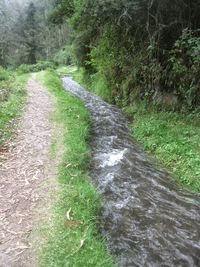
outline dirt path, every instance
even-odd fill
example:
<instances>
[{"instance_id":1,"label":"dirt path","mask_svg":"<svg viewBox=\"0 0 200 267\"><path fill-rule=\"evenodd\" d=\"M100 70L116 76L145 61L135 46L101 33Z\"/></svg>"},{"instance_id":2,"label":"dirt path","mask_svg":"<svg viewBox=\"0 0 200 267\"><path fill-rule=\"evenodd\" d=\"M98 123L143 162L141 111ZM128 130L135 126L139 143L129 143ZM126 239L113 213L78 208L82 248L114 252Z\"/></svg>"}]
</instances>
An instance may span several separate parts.
<instances>
[{"instance_id":1,"label":"dirt path","mask_svg":"<svg viewBox=\"0 0 200 267\"><path fill-rule=\"evenodd\" d=\"M37 265L33 255L33 247L30 236L34 226L34 222L38 219L40 207L47 201L45 200L48 184L51 184L55 177L55 164L49 156L50 143L54 130L49 121L50 116L53 111L53 102L47 91L36 81L36 77L32 76L29 81L27 88L28 93L28 97L24 115L21 121L17 136L9 151L4 156L6 159L0 167L0 267L28 267L26 266L36 267Z\"/></svg>"}]
</instances>

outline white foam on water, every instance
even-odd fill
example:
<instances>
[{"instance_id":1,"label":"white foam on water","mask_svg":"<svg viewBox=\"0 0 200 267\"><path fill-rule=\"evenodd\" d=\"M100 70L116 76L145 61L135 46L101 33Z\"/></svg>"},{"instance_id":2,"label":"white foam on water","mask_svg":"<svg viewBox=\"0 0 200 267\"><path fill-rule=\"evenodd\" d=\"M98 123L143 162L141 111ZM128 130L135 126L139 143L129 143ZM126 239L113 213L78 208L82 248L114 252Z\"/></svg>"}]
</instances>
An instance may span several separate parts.
<instances>
[{"instance_id":1,"label":"white foam on water","mask_svg":"<svg viewBox=\"0 0 200 267\"><path fill-rule=\"evenodd\" d=\"M123 149L125 150L115 150L111 152L108 154L104 154L104 160L102 164L101 163L101 167L109 166L110 167L117 165L124 157L124 155L127 149Z\"/></svg>"}]
</instances>

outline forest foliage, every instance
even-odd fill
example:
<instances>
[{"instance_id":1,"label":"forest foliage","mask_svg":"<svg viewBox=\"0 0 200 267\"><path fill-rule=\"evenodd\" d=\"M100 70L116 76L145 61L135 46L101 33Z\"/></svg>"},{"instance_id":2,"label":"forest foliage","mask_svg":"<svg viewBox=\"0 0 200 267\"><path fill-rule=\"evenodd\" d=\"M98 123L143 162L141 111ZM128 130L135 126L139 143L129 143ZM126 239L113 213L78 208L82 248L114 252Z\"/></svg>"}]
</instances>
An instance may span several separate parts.
<instances>
[{"instance_id":1,"label":"forest foliage","mask_svg":"<svg viewBox=\"0 0 200 267\"><path fill-rule=\"evenodd\" d=\"M130 103L136 98L143 98L167 105L174 109L179 109L183 107L190 109L195 109L199 107L200 101L200 30L200 2L197 0L137 0L98 0L94 1L90 0L57 0L51 17L51 21L57 24L62 23L67 19L74 31L73 44L77 64L85 69L86 73L92 78L98 76L110 88L112 101L122 105Z\"/></svg>"},{"instance_id":2,"label":"forest foliage","mask_svg":"<svg viewBox=\"0 0 200 267\"><path fill-rule=\"evenodd\" d=\"M39 61L52 60L56 53L66 45L66 42L69 31L67 24L54 25L49 22L49 15L52 11L54 7L54 0L45 0L41 1L37 0L32 1L30 0L9 0L11 1L4 0L0 0L0 65L4 67L15 67L21 64L34 64Z\"/></svg>"},{"instance_id":3,"label":"forest foliage","mask_svg":"<svg viewBox=\"0 0 200 267\"><path fill-rule=\"evenodd\" d=\"M95 0L47 0L41 1L37 0L11 1L0 0L0 65L4 67L14 67L24 64L34 64L33 68L23 65L21 69L40 69L41 65L45 67L44 60L51 61L58 65L68 65L73 61L81 68L85 78L91 85L97 87L96 91L105 95L105 99L122 106L126 106L136 100L144 99L153 101L158 107L162 106L167 109L178 110L182 109L193 110L199 109L200 99L200 4L199 0Z\"/></svg>"}]
</instances>

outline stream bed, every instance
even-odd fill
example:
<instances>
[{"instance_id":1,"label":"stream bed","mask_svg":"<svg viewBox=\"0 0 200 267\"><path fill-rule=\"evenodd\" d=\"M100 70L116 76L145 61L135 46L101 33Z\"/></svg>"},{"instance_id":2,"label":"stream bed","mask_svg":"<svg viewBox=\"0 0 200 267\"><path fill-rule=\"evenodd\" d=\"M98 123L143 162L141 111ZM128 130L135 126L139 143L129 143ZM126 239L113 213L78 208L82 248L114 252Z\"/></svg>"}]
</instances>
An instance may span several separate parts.
<instances>
[{"instance_id":1,"label":"stream bed","mask_svg":"<svg viewBox=\"0 0 200 267\"><path fill-rule=\"evenodd\" d=\"M128 120L119 109L105 102L95 95L87 91L69 77L63 78L64 89L82 100L90 112L92 120L92 149L91 176L102 198L103 203L99 218L99 226L101 233L107 240L110 251L117 259L118 265L122 267L171 267L175 266L182 267L200 267L200 195L183 190L177 182L170 178L168 173L160 169L147 157L143 151L134 140L128 127Z\"/></svg>"}]
</instances>

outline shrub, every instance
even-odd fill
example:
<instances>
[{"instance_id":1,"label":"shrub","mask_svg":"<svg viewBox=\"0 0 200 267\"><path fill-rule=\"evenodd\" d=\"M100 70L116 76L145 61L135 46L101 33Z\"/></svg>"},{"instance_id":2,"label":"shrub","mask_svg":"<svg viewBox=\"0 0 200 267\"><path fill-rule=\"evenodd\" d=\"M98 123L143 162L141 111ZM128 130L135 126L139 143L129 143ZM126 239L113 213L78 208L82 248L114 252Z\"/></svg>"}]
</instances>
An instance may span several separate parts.
<instances>
[{"instance_id":1,"label":"shrub","mask_svg":"<svg viewBox=\"0 0 200 267\"><path fill-rule=\"evenodd\" d=\"M199 76L199 59L200 45L199 34L200 24L199 13L200 9L199 0L187 1L189 0L137 1L128 0L114 1L107 1L103 0L95 1L87 0L83 1L79 0L74 1L67 0L63 1L57 1L53 21L57 23L64 20L66 17L73 30L73 43L76 62L79 67L85 68L91 78L95 77L95 79L98 83L98 92L104 80L112 94L112 102L122 105L127 105L139 97L151 102L155 98L155 94L159 93L163 100L168 98L165 93L171 94L171 99L178 99L177 103L181 103L188 109L195 109L200 103ZM187 27L196 31L195 33L190 30L182 30ZM174 108L174 104L169 106ZM101 75L101 81L98 79Z\"/></svg>"},{"instance_id":2,"label":"shrub","mask_svg":"<svg viewBox=\"0 0 200 267\"><path fill-rule=\"evenodd\" d=\"M16 71L21 74L25 73L36 72L37 72L48 69L54 69L56 68L56 64L53 62L45 61L41 61L36 64L31 65L23 64L16 68Z\"/></svg>"},{"instance_id":3,"label":"shrub","mask_svg":"<svg viewBox=\"0 0 200 267\"><path fill-rule=\"evenodd\" d=\"M67 46L65 47L57 53L56 54L53 59L54 62L58 65L69 65L73 63L72 49L71 46Z\"/></svg>"},{"instance_id":4,"label":"shrub","mask_svg":"<svg viewBox=\"0 0 200 267\"><path fill-rule=\"evenodd\" d=\"M99 87L98 91L100 92L101 90L99 86L101 83L103 86L103 98L105 93L109 87L111 92L106 94L108 98L112 98L112 103L119 103L122 97L121 90L120 86L122 81L123 65L126 57L124 53L126 53L123 48L123 40L120 40L117 27L114 25L106 25L103 32L101 37L98 41L98 45L91 47L90 58L91 58L89 63L94 69L98 71L98 75L94 75L96 81L98 81L97 87Z\"/></svg>"},{"instance_id":5,"label":"shrub","mask_svg":"<svg viewBox=\"0 0 200 267\"><path fill-rule=\"evenodd\" d=\"M7 70L0 66L0 81L4 81L9 80L10 76L9 72Z\"/></svg>"},{"instance_id":6,"label":"shrub","mask_svg":"<svg viewBox=\"0 0 200 267\"><path fill-rule=\"evenodd\" d=\"M196 36L195 33L188 29L184 29L179 39L175 43L172 50L171 50L168 63L168 67L166 69L166 84L180 99L183 104L186 108L194 108L200 106L200 89L199 91L200 85L200 37Z\"/></svg>"},{"instance_id":7,"label":"shrub","mask_svg":"<svg viewBox=\"0 0 200 267\"><path fill-rule=\"evenodd\" d=\"M104 100L108 102L112 102L111 90L110 89L107 83L107 82L103 76L98 73L96 73L90 76L91 81L91 85L90 87L93 92L98 95L102 97L103 99Z\"/></svg>"}]
</instances>

